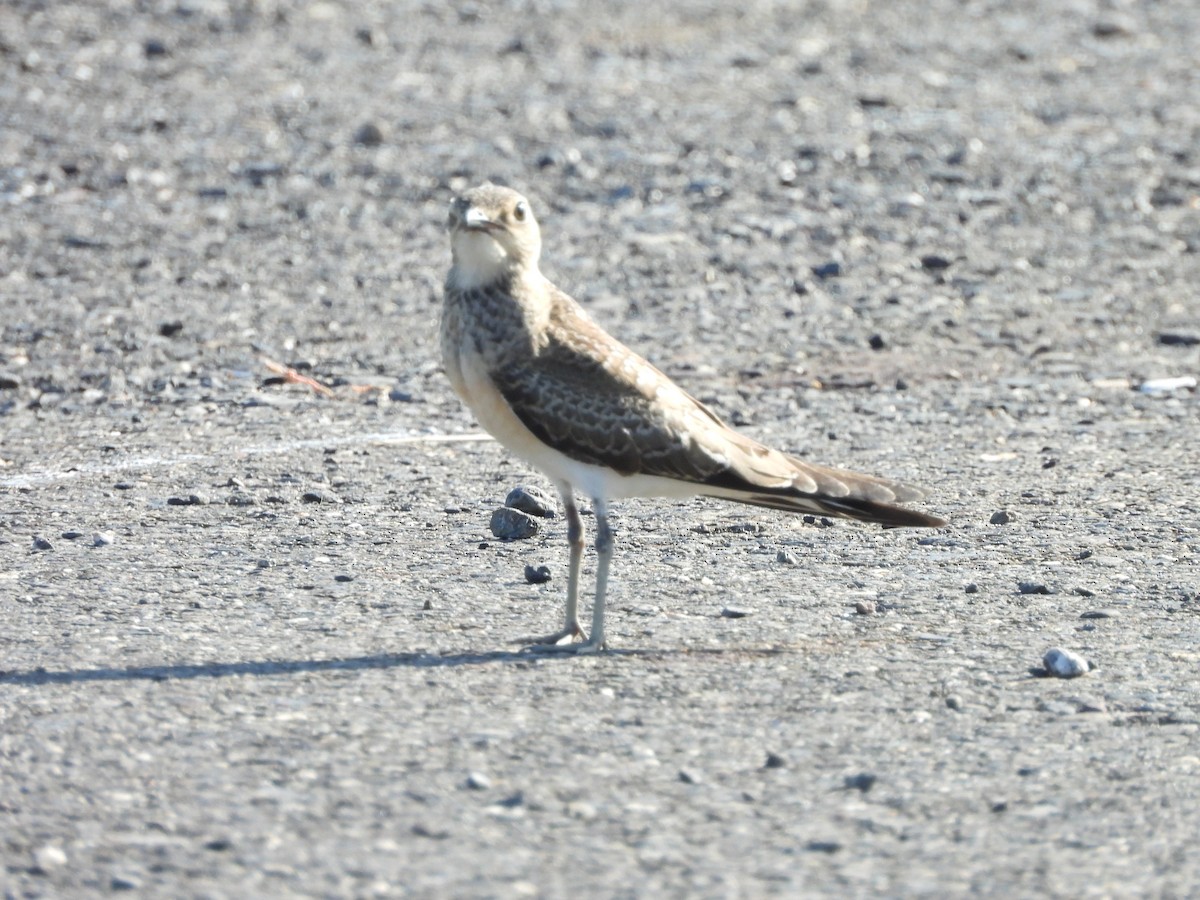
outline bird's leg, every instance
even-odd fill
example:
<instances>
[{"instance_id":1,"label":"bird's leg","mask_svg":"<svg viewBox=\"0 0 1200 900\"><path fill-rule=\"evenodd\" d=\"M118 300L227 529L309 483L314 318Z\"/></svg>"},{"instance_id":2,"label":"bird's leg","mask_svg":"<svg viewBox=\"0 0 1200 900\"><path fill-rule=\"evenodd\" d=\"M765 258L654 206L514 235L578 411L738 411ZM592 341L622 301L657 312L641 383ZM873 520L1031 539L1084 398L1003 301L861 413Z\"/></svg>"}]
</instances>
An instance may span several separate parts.
<instances>
[{"instance_id":1,"label":"bird's leg","mask_svg":"<svg viewBox=\"0 0 1200 900\"><path fill-rule=\"evenodd\" d=\"M604 500L594 497L594 508L597 530L596 543L597 559L596 592L593 609L592 628L587 640L576 648L577 652L584 653L597 652L605 648L604 621L606 591L610 564L613 551L614 534L609 523L607 506Z\"/></svg>"},{"instance_id":2,"label":"bird's leg","mask_svg":"<svg viewBox=\"0 0 1200 900\"><path fill-rule=\"evenodd\" d=\"M575 502L573 492L569 485L561 484L559 488L567 521L567 531L570 553L565 625L560 631L540 637L522 641L522 643L557 645L561 642L583 634L578 615L578 590L582 556L584 548L582 521Z\"/></svg>"}]
</instances>

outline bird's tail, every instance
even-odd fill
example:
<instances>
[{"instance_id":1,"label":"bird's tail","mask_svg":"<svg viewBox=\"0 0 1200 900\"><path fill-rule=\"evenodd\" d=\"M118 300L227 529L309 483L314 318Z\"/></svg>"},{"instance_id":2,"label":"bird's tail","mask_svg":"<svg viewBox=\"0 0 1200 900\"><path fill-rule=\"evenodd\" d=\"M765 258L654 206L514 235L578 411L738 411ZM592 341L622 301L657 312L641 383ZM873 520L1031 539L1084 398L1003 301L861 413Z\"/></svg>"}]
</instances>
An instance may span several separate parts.
<instances>
[{"instance_id":1,"label":"bird's tail","mask_svg":"<svg viewBox=\"0 0 1200 900\"><path fill-rule=\"evenodd\" d=\"M882 502L854 497L833 497L820 495L741 491L734 492L714 494L720 497L742 503L796 513L829 516L880 524L886 528L901 527L939 527L947 524L946 520L918 511Z\"/></svg>"}]
</instances>

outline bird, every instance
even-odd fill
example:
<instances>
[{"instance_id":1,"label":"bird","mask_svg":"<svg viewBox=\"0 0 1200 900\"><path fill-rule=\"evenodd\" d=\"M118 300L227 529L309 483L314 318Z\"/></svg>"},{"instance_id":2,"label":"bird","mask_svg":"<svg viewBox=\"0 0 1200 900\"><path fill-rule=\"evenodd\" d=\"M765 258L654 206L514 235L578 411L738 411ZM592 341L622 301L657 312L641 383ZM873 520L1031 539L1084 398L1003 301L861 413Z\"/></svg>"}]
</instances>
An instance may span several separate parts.
<instances>
[{"instance_id":1,"label":"bird","mask_svg":"<svg viewBox=\"0 0 1200 900\"><path fill-rule=\"evenodd\" d=\"M453 197L447 218L452 260L444 287L439 339L444 368L453 389L488 433L551 480L561 496L567 527L569 559L565 623L557 632L523 640L530 645L589 653L606 649L605 602L614 544L609 502L632 497L683 498L705 496L789 512L845 518L892 527L939 527L947 523L938 517L898 505L924 497L922 490L883 478L810 463L739 433L652 364L602 329L581 306L540 272L541 232L529 201L516 190L488 182ZM585 544L577 494L591 500L595 521L596 578L590 630L585 635L579 619L580 568Z\"/></svg>"}]
</instances>

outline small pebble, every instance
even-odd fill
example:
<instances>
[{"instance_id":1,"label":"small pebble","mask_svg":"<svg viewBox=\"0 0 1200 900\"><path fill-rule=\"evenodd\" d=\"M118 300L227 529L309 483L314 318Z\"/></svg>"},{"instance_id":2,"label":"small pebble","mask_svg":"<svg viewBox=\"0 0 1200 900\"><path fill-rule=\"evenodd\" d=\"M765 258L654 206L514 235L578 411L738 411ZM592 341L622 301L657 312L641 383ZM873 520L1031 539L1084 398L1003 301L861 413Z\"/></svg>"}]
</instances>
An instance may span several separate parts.
<instances>
[{"instance_id":1,"label":"small pebble","mask_svg":"<svg viewBox=\"0 0 1200 900\"><path fill-rule=\"evenodd\" d=\"M325 491L318 491L314 490L305 492L301 496L301 501L305 503L338 503L336 495Z\"/></svg>"},{"instance_id":2,"label":"small pebble","mask_svg":"<svg viewBox=\"0 0 1200 900\"><path fill-rule=\"evenodd\" d=\"M799 561L795 553L789 550L781 549L777 551L776 558L777 562L789 565L797 565Z\"/></svg>"},{"instance_id":3,"label":"small pebble","mask_svg":"<svg viewBox=\"0 0 1200 900\"><path fill-rule=\"evenodd\" d=\"M205 501L199 494L191 494L185 497L181 496L169 497L165 503L169 506L180 506L203 505Z\"/></svg>"},{"instance_id":4,"label":"small pebble","mask_svg":"<svg viewBox=\"0 0 1200 900\"><path fill-rule=\"evenodd\" d=\"M847 790L857 790L865 794L870 791L878 779L878 776L872 773L860 773L844 777L844 788Z\"/></svg>"},{"instance_id":5,"label":"small pebble","mask_svg":"<svg viewBox=\"0 0 1200 900\"><path fill-rule=\"evenodd\" d=\"M1087 597L1091 597L1095 596L1095 592L1087 588L1076 586L1071 592L1079 596Z\"/></svg>"},{"instance_id":6,"label":"small pebble","mask_svg":"<svg viewBox=\"0 0 1200 900\"><path fill-rule=\"evenodd\" d=\"M349 574L338 574L333 577L336 582L345 583L352 582L356 576Z\"/></svg>"},{"instance_id":7,"label":"small pebble","mask_svg":"<svg viewBox=\"0 0 1200 900\"><path fill-rule=\"evenodd\" d=\"M842 846L839 842L833 841L810 841L805 845L805 849L812 852L819 852L828 854L832 854L841 850Z\"/></svg>"},{"instance_id":8,"label":"small pebble","mask_svg":"<svg viewBox=\"0 0 1200 900\"><path fill-rule=\"evenodd\" d=\"M979 588L977 584L972 582L965 585L964 590L965 594L976 594L979 592Z\"/></svg>"},{"instance_id":9,"label":"small pebble","mask_svg":"<svg viewBox=\"0 0 1200 900\"><path fill-rule=\"evenodd\" d=\"M497 802L497 805L503 808L510 809L519 808L525 804L525 798L523 792L519 791Z\"/></svg>"},{"instance_id":10,"label":"small pebble","mask_svg":"<svg viewBox=\"0 0 1200 900\"><path fill-rule=\"evenodd\" d=\"M92 540L95 547L100 547L109 546L113 544L115 540L115 535L113 531L98 531L93 536Z\"/></svg>"},{"instance_id":11,"label":"small pebble","mask_svg":"<svg viewBox=\"0 0 1200 900\"><path fill-rule=\"evenodd\" d=\"M1197 379L1192 376L1180 376L1146 380L1139 387L1139 391L1146 394L1159 394L1168 393L1182 389L1191 389L1197 387Z\"/></svg>"},{"instance_id":12,"label":"small pebble","mask_svg":"<svg viewBox=\"0 0 1200 900\"><path fill-rule=\"evenodd\" d=\"M113 875L110 880L110 889L114 891L135 891L140 889L142 885L140 880L130 875Z\"/></svg>"},{"instance_id":13,"label":"small pebble","mask_svg":"<svg viewBox=\"0 0 1200 900\"><path fill-rule=\"evenodd\" d=\"M490 520L490 531L498 539L508 541L525 539L537 534L539 525L537 520L532 516L519 510L507 507L501 507L494 511Z\"/></svg>"},{"instance_id":14,"label":"small pebble","mask_svg":"<svg viewBox=\"0 0 1200 900\"><path fill-rule=\"evenodd\" d=\"M426 611L429 611L433 609L433 605L431 599L426 599L423 604L422 609Z\"/></svg>"},{"instance_id":15,"label":"small pebble","mask_svg":"<svg viewBox=\"0 0 1200 900\"><path fill-rule=\"evenodd\" d=\"M568 815L575 819L583 821L590 821L596 818L598 812L595 806L585 801L578 800L569 802L566 808Z\"/></svg>"},{"instance_id":16,"label":"small pebble","mask_svg":"<svg viewBox=\"0 0 1200 900\"><path fill-rule=\"evenodd\" d=\"M524 576L528 584L541 584L551 580L551 572L548 566L543 565L535 568L531 565L524 566Z\"/></svg>"},{"instance_id":17,"label":"small pebble","mask_svg":"<svg viewBox=\"0 0 1200 900\"><path fill-rule=\"evenodd\" d=\"M872 334L869 339L868 342L871 349L877 351L884 349L886 345L885 339L880 334Z\"/></svg>"},{"instance_id":18,"label":"small pebble","mask_svg":"<svg viewBox=\"0 0 1200 900\"><path fill-rule=\"evenodd\" d=\"M1072 651L1056 647L1046 652L1043 658L1043 663L1046 670L1050 675L1060 678L1075 678L1085 674L1091 669L1088 661Z\"/></svg>"},{"instance_id":19,"label":"small pebble","mask_svg":"<svg viewBox=\"0 0 1200 900\"><path fill-rule=\"evenodd\" d=\"M378 146L383 143L384 137L382 130L376 124L368 122L363 124L357 128L354 134L353 143L364 146L373 147Z\"/></svg>"},{"instance_id":20,"label":"small pebble","mask_svg":"<svg viewBox=\"0 0 1200 900\"><path fill-rule=\"evenodd\" d=\"M465 785L468 789L475 790L488 790L492 785L491 780L484 774L473 770L466 778Z\"/></svg>"},{"instance_id":21,"label":"small pebble","mask_svg":"<svg viewBox=\"0 0 1200 900\"><path fill-rule=\"evenodd\" d=\"M811 268L812 273L818 278L823 280L840 276L843 271L839 263L835 261L831 261Z\"/></svg>"},{"instance_id":22,"label":"small pebble","mask_svg":"<svg viewBox=\"0 0 1200 900\"><path fill-rule=\"evenodd\" d=\"M505 500L505 507L516 509L529 515L544 518L551 518L555 516L555 504L552 498L545 492L533 486L518 486L509 492Z\"/></svg>"},{"instance_id":23,"label":"small pebble","mask_svg":"<svg viewBox=\"0 0 1200 900\"><path fill-rule=\"evenodd\" d=\"M753 611L745 608L735 607L724 607L721 611L721 616L726 618L737 619L747 617L753 614Z\"/></svg>"},{"instance_id":24,"label":"small pebble","mask_svg":"<svg viewBox=\"0 0 1200 900\"><path fill-rule=\"evenodd\" d=\"M85 535L81 532L73 530L68 530L61 533L61 537L66 540L75 540Z\"/></svg>"},{"instance_id":25,"label":"small pebble","mask_svg":"<svg viewBox=\"0 0 1200 900\"><path fill-rule=\"evenodd\" d=\"M1001 510L992 514L989 521L991 525L1003 525L1008 524L1015 518L1012 514L1006 510Z\"/></svg>"},{"instance_id":26,"label":"small pebble","mask_svg":"<svg viewBox=\"0 0 1200 900\"><path fill-rule=\"evenodd\" d=\"M874 601L868 600L861 600L856 602L855 607L856 614L865 616L875 614L877 610L877 605Z\"/></svg>"},{"instance_id":27,"label":"small pebble","mask_svg":"<svg viewBox=\"0 0 1200 900\"><path fill-rule=\"evenodd\" d=\"M44 551L51 550L53 546L49 540L41 536L34 536L32 540L32 548L36 551Z\"/></svg>"},{"instance_id":28,"label":"small pebble","mask_svg":"<svg viewBox=\"0 0 1200 900\"><path fill-rule=\"evenodd\" d=\"M1105 619L1116 618L1120 616L1120 610L1109 608L1100 608L1098 609L1090 610L1083 612L1079 617L1083 619Z\"/></svg>"},{"instance_id":29,"label":"small pebble","mask_svg":"<svg viewBox=\"0 0 1200 900\"><path fill-rule=\"evenodd\" d=\"M1018 586L1019 593L1025 595L1051 595L1057 593L1045 584L1032 582L1020 582Z\"/></svg>"},{"instance_id":30,"label":"small pebble","mask_svg":"<svg viewBox=\"0 0 1200 900\"><path fill-rule=\"evenodd\" d=\"M1177 346L1188 347L1200 345L1200 335L1196 335L1176 333L1168 333L1164 332L1157 335L1157 340L1160 345L1169 346Z\"/></svg>"},{"instance_id":31,"label":"small pebble","mask_svg":"<svg viewBox=\"0 0 1200 900\"><path fill-rule=\"evenodd\" d=\"M952 263L952 261L942 256L935 254L928 254L920 257L920 262L923 268L929 270L938 271L948 268Z\"/></svg>"},{"instance_id":32,"label":"small pebble","mask_svg":"<svg viewBox=\"0 0 1200 900\"><path fill-rule=\"evenodd\" d=\"M693 769L684 768L678 771L678 779L685 784L689 784L696 785L701 783L703 779L700 773Z\"/></svg>"},{"instance_id":33,"label":"small pebble","mask_svg":"<svg viewBox=\"0 0 1200 900\"><path fill-rule=\"evenodd\" d=\"M786 759L782 755L772 752L768 752L763 768L768 769L773 769L786 768L788 764Z\"/></svg>"},{"instance_id":34,"label":"small pebble","mask_svg":"<svg viewBox=\"0 0 1200 900\"><path fill-rule=\"evenodd\" d=\"M1111 18L1106 18L1095 21L1092 26L1092 35L1098 38L1108 39L1128 37L1137 33L1137 27L1133 20L1123 16L1115 16Z\"/></svg>"},{"instance_id":35,"label":"small pebble","mask_svg":"<svg viewBox=\"0 0 1200 900\"><path fill-rule=\"evenodd\" d=\"M450 837L450 833L448 830L431 828L423 823L417 823L412 826L411 831L415 836L422 837L434 840L443 840Z\"/></svg>"},{"instance_id":36,"label":"small pebble","mask_svg":"<svg viewBox=\"0 0 1200 900\"><path fill-rule=\"evenodd\" d=\"M41 872L46 873L63 866L69 861L62 848L55 845L44 845L33 852L34 867Z\"/></svg>"},{"instance_id":37,"label":"small pebble","mask_svg":"<svg viewBox=\"0 0 1200 900\"><path fill-rule=\"evenodd\" d=\"M962 698L957 695L948 695L945 699L945 705L950 709L956 711L962 711L964 704Z\"/></svg>"}]
</instances>

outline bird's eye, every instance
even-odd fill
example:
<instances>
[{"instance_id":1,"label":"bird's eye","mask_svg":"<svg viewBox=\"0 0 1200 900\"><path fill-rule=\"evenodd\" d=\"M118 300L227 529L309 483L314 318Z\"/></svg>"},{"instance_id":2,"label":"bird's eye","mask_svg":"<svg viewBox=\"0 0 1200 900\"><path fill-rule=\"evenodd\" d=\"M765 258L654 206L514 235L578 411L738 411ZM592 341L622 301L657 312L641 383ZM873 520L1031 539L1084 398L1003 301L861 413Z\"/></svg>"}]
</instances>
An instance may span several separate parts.
<instances>
[{"instance_id":1,"label":"bird's eye","mask_svg":"<svg viewBox=\"0 0 1200 900\"><path fill-rule=\"evenodd\" d=\"M527 215L527 207L524 201L520 201L514 208L514 217L516 221L521 222L525 220Z\"/></svg>"}]
</instances>

